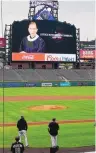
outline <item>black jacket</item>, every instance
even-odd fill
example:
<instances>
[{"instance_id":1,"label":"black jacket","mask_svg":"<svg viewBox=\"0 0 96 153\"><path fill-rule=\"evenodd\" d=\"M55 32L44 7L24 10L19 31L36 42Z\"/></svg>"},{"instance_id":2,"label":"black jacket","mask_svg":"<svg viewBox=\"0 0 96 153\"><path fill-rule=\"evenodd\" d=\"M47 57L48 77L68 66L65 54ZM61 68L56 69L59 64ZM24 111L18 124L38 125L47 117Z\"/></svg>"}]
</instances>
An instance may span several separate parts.
<instances>
[{"instance_id":1,"label":"black jacket","mask_svg":"<svg viewBox=\"0 0 96 153\"><path fill-rule=\"evenodd\" d=\"M59 126L58 123L54 122L50 122L52 123L49 123L48 128L49 126L48 130L50 134L50 135L54 136L58 135Z\"/></svg>"},{"instance_id":2,"label":"black jacket","mask_svg":"<svg viewBox=\"0 0 96 153\"><path fill-rule=\"evenodd\" d=\"M19 142L16 142L12 144L11 148L11 152L14 153L23 153L24 151L24 145L23 144Z\"/></svg>"},{"instance_id":3,"label":"black jacket","mask_svg":"<svg viewBox=\"0 0 96 153\"><path fill-rule=\"evenodd\" d=\"M20 119L17 123L17 127L19 131L24 130L26 130L27 132L28 126L26 120L22 119Z\"/></svg>"},{"instance_id":4,"label":"black jacket","mask_svg":"<svg viewBox=\"0 0 96 153\"><path fill-rule=\"evenodd\" d=\"M18 50L23 51L25 51L27 53L35 53L33 52L37 53L41 53L45 51L45 44L44 40L40 37L38 37L38 34L36 40L32 41L29 41L27 37L24 37L22 41L21 40L20 49ZM27 36L30 37L30 36L31 35Z\"/></svg>"}]
</instances>

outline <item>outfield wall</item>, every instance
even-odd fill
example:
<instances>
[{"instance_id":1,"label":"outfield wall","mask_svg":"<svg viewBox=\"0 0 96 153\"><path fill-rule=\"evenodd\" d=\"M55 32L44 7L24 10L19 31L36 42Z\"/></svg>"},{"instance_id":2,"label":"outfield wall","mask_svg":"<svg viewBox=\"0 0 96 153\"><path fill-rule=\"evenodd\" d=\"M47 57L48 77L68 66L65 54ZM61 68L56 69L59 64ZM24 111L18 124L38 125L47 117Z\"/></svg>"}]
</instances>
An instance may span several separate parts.
<instances>
[{"instance_id":1,"label":"outfield wall","mask_svg":"<svg viewBox=\"0 0 96 153\"><path fill-rule=\"evenodd\" d=\"M74 86L95 86L95 81L73 81L67 82L53 81L46 81L48 82L44 81L46 82L3 82L5 83L1 82L0 81L0 85L1 89L2 87L6 88L11 87L59 87Z\"/></svg>"}]
</instances>

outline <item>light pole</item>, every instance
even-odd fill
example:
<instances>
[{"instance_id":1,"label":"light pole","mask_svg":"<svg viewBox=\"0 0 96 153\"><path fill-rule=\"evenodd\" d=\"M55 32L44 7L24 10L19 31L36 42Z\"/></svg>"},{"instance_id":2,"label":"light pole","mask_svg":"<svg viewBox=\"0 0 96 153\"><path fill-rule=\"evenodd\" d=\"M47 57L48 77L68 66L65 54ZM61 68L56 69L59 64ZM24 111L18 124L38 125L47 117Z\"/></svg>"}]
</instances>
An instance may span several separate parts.
<instances>
[{"instance_id":1,"label":"light pole","mask_svg":"<svg viewBox=\"0 0 96 153\"><path fill-rule=\"evenodd\" d=\"M2 83L3 83L3 94L2 94L2 99L3 99L3 113L2 114L3 115L3 153L4 153L4 62L5 62L4 56L3 56L3 80ZM0 9L0 14L1 14L1 33L2 33L2 39L4 36L3 36L3 0L1 0L1 9ZM3 55L4 55L4 54Z\"/></svg>"},{"instance_id":2,"label":"light pole","mask_svg":"<svg viewBox=\"0 0 96 153\"><path fill-rule=\"evenodd\" d=\"M3 39L3 1L1 0L1 13L0 11L1 17L1 27L2 37Z\"/></svg>"}]
</instances>

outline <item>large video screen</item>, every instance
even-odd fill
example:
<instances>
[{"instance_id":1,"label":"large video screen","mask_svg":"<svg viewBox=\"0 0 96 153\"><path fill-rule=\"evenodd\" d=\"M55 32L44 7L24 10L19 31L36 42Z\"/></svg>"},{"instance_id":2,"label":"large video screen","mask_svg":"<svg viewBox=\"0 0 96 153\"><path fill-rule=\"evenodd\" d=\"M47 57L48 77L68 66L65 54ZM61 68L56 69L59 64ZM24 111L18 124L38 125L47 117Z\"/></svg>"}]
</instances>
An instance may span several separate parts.
<instances>
[{"instance_id":1,"label":"large video screen","mask_svg":"<svg viewBox=\"0 0 96 153\"><path fill-rule=\"evenodd\" d=\"M74 25L69 24L65 22L52 21L44 20L28 21L30 20L24 20L22 21L17 21L13 22L12 27L12 60L15 61L68 61L75 62L76 60L76 29Z\"/></svg>"}]
</instances>

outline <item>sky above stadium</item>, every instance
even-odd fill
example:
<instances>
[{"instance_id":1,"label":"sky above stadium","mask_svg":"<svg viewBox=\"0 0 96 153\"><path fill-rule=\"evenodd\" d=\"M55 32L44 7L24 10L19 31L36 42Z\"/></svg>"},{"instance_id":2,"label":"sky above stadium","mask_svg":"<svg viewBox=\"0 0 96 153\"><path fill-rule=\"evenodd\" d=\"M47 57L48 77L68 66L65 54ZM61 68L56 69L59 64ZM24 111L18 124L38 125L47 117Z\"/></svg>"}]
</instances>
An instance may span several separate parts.
<instances>
[{"instance_id":1,"label":"sky above stadium","mask_svg":"<svg viewBox=\"0 0 96 153\"><path fill-rule=\"evenodd\" d=\"M83 1L85 0L78 1L68 0L67 1L61 0L63 1L59 1L59 21L67 21L65 22L73 24L77 27L75 28L80 28L80 40L86 41L87 40L93 40L95 37L95 1L93 0L88 1L88 0ZM28 18L29 6L29 0L19 1L21 0L14 1L16 0L3 0L2 2L2 6L3 14L2 12L3 18L3 32L5 28L5 24L12 24L14 20L15 21L26 19ZM2 36L2 32L1 23L0 26L0 37ZM0 13L0 24L1 22L1 11ZM1 7L1 3L0 4L0 9ZM0 1L1 2L1 0Z\"/></svg>"}]
</instances>

